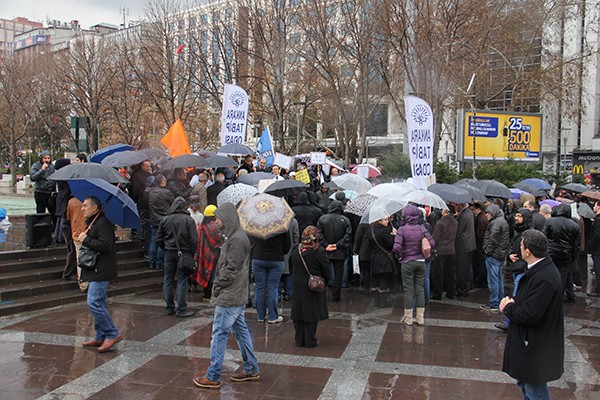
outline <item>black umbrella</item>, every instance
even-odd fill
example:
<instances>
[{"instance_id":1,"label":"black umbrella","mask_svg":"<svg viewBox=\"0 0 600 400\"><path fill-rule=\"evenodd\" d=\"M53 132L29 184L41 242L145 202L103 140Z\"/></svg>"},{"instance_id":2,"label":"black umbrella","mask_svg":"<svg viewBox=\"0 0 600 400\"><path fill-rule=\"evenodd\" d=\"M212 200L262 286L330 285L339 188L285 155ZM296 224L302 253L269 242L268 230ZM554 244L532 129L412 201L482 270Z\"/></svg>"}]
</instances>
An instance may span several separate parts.
<instances>
[{"instance_id":1,"label":"black umbrella","mask_svg":"<svg viewBox=\"0 0 600 400\"><path fill-rule=\"evenodd\" d=\"M459 203L470 203L472 200L472 198L468 191L464 189L457 185L443 184L433 184L427 188L427 190L440 196L443 200L447 202Z\"/></svg>"},{"instance_id":2,"label":"black umbrella","mask_svg":"<svg viewBox=\"0 0 600 400\"><path fill-rule=\"evenodd\" d=\"M205 159L210 167L212 168L216 168L227 167L231 166L235 167L239 165L239 163L231 158L227 156L222 156L217 155L210 157L206 157Z\"/></svg>"},{"instance_id":3,"label":"black umbrella","mask_svg":"<svg viewBox=\"0 0 600 400\"><path fill-rule=\"evenodd\" d=\"M274 175L270 173L260 172L254 172L238 177L237 182L247 184L252 186L256 186L258 185L260 180L267 179L273 179Z\"/></svg>"},{"instance_id":4,"label":"black umbrella","mask_svg":"<svg viewBox=\"0 0 600 400\"><path fill-rule=\"evenodd\" d=\"M165 151L163 150L152 148L147 148L145 149L141 149L137 151L144 154L149 158L157 158L165 156Z\"/></svg>"},{"instance_id":5,"label":"black umbrella","mask_svg":"<svg viewBox=\"0 0 600 400\"><path fill-rule=\"evenodd\" d=\"M206 169L210 167L208 160L200 156L193 154L186 154L179 156L175 157L168 161L164 164L164 169L171 170L177 168L188 168L192 167L197 168L202 168Z\"/></svg>"},{"instance_id":6,"label":"black umbrella","mask_svg":"<svg viewBox=\"0 0 600 400\"><path fill-rule=\"evenodd\" d=\"M108 156L101 161L101 164L111 167L121 167L139 164L140 163L148 159L148 156L143 153L139 151L125 151L114 153Z\"/></svg>"},{"instance_id":7,"label":"black umbrella","mask_svg":"<svg viewBox=\"0 0 600 400\"><path fill-rule=\"evenodd\" d=\"M533 186L522 182L518 182L513 185L513 187L514 187L529 193L536 197L538 197L546 195L547 193L546 191Z\"/></svg>"},{"instance_id":8,"label":"black umbrella","mask_svg":"<svg viewBox=\"0 0 600 400\"><path fill-rule=\"evenodd\" d=\"M48 179L56 181L64 181L75 178L99 178L111 183L127 183L127 180L120 175L115 169L98 163L80 163L78 164L71 164L64 167L50 175Z\"/></svg>"},{"instance_id":9,"label":"black umbrella","mask_svg":"<svg viewBox=\"0 0 600 400\"><path fill-rule=\"evenodd\" d=\"M506 198L507 199L512 198L512 194L506 185L494 180L478 180L471 185L479 188L484 195L490 197Z\"/></svg>"},{"instance_id":10,"label":"black umbrella","mask_svg":"<svg viewBox=\"0 0 600 400\"><path fill-rule=\"evenodd\" d=\"M456 184L461 185L466 185L464 184L471 185L476 182L477 182L477 179L465 178L464 178L457 181Z\"/></svg>"},{"instance_id":11,"label":"black umbrella","mask_svg":"<svg viewBox=\"0 0 600 400\"><path fill-rule=\"evenodd\" d=\"M561 187L562 189L578 193L582 193L590 189L585 185L578 183L569 183L562 186Z\"/></svg>"},{"instance_id":12,"label":"black umbrella","mask_svg":"<svg viewBox=\"0 0 600 400\"><path fill-rule=\"evenodd\" d=\"M306 191L307 185L300 181L294 180L286 179L276 181L267 187L264 191L264 193L268 193L275 196L279 197L292 196L302 191Z\"/></svg>"},{"instance_id":13,"label":"black umbrella","mask_svg":"<svg viewBox=\"0 0 600 400\"><path fill-rule=\"evenodd\" d=\"M328 188L331 189L339 189L339 187L334 181L331 181L324 183L323 186Z\"/></svg>"},{"instance_id":14,"label":"black umbrella","mask_svg":"<svg viewBox=\"0 0 600 400\"><path fill-rule=\"evenodd\" d=\"M223 146L216 151L218 153L230 155L254 155L255 151L248 147L242 144L237 144L228 144Z\"/></svg>"},{"instance_id":15,"label":"black umbrella","mask_svg":"<svg viewBox=\"0 0 600 400\"><path fill-rule=\"evenodd\" d=\"M468 184L459 184L457 183L456 185L469 192L473 201L479 201L483 202L487 201L487 199L480 189L477 188Z\"/></svg>"}]
</instances>

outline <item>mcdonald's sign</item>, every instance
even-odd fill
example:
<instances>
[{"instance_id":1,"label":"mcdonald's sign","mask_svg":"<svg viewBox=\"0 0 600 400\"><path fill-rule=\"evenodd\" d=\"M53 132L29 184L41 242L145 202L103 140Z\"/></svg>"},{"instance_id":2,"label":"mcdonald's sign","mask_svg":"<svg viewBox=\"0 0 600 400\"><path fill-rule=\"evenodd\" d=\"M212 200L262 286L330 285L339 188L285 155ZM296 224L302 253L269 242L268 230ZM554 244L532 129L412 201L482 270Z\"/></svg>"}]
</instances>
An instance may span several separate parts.
<instances>
[{"instance_id":1,"label":"mcdonald's sign","mask_svg":"<svg viewBox=\"0 0 600 400\"><path fill-rule=\"evenodd\" d=\"M584 166L580 164L576 164L578 165L573 165L572 174L575 175L584 175Z\"/></svg>"}]
</instances>

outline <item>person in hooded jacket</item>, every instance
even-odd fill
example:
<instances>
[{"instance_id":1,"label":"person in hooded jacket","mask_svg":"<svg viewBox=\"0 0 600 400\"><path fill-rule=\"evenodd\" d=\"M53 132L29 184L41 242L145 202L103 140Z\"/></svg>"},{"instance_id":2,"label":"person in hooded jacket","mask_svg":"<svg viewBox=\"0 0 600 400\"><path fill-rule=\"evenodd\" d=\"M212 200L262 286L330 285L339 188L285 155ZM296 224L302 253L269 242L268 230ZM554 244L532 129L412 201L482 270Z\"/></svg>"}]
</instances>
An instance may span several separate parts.
<instances>
[{"instance_id":1,"label":"person in hooded jacket","mask_svg":"<svg viewBox=\"0 0 600 400\"><path fill-rule=\"evenodd\" d=\"M514 216L515 221L513 225L514 228L510 251L508 258L508 263L514 284L514 288L512 296L516 296L519 283L526 270L527 264L521 257L520 247L523 233L528 230L533 229L533 214L528 208L519 208L516 212ZM505 332L508 330L509 320L505 315L503 322L495 324L495 327Z\"/></svg>"},{"instance_id":2,"label":"person in hooded jacket","mask_svg":"<svg viewBox=\"0 0 600 400\"><path fill-rule=\"evenodd\" d=\"M508 223L504 217L504 214L498 205L492 204L486 208L485 212L487 217L490 222L486 231L484 238L483 248L486 257L485 260L487 272L488 287L490 294L488 304L481 305L480 308L487 311L497 311L500 300L504 297L503 275L502 270L505 260L509 253L510 245L510 232Z\"/></svg>"},{"instance_id":3,"label":"person in hooded jacket","mask_svg":"<svg viewBox=\"0 0 600 400\"><path fill-rule=\"evenodd\" d=\"M165 250L163 292L165 302L167 315L171 315L176 314L177 317L190 317L196 313L187 310L186 294L188 287L188 276L181 270L177 268L179 256L178 251L193 255L197 248L198 244L198 237L194 220L190 215L187 209L187 202L183 197L179 196L174 201L167 216L163 217L159 225L156 240L157 244ZM173 283L177 276L177 307L176 310L173 295Z\"/></svg>"},{"instance_id":4,"label":"person in hooded jacket","mask_svg":"<svg viewBox=\"0 0 600 400\"><path fill-rule=\"evenodd\" d=\"M548 239L548 253L559 270L562 282L564 294L564 301L568 303L575 303L575 297L573 289L572 267L577 260L580 247L581 236L579 227L577 223L571 219L571 207L565 204L561 204L552 209L552 217L547 220L542 232Z\"/></svg>"},{"instance_id":5,"label":"person in hooded jacket","mask_svg":"<svg viewBox=\"0 0 600 400\"><path fill-rule=\"evenodd\" d=\"M458 222L454 216L455 209L451 206L448 210L441 210L442 217L437 221L433 232L433 236L436 242L436 258L433 265L431 273L431 283L432 299L441 300L444 287L446 288L446 298L453 299L455 295L455 242L458 225Z\"/></svg>"},{"instance_id":6,"label":"person in hooded jacket","mask_svg":"<svg viewBox=\"0 0 600 400\"><path fill-rule=\"evenodd\" d=\"M413 205L407 205L403 211L404 223L397 231L394 242L393 249L394 254L402 264L401 268L404 291L404 316L402 321L408 325L413 325L413 296L416 292L416 318L415 322L419 325L424 325L425 296L424 296L425 264L425 259L422 249L422 238L426 238L429 240L432 250L435 246L435 241L424 226L418 223L421 213L418 208Z\"/></svg>"},{"instance_id":7,"label":"person in hooded jacket","mask_svg":"<svg viewBox=\"0 0 600 400\"><path fill-rule=\"evenodd\" d=\"M231 375L230 379L235 382L254 381L260 380L260 372L258 362L255 355L251 336L245 320L245 307L248 295L248 282L249 262L251 247L249 239L241 227L235 206L230 203L226 203L217 208L215 215L215 221L222 231L225 239L221 248L221 254L217 263L211 301L215 306L212 331L210 364L205 375L198 371L194 376L193 381L196 386L203 388L220 388L221 384L222 365L224 360L228 337L231 331L234 334L243 360L243 369Z\"/></svg>"},{"instance_id":8,"label":"person in hooded jacket","mask_svg":"<svg viewBox=\"0 0 600 400\"><path fill-rule=\"evenodd\" d=\"M351 244L352 236L352 227L349 219L343 215L344 207L340 201L335 200L330 203L328 213L319 218L317 222L317 227L319 231L319 241L327 253L333 272L333 280L332 301L336 302L341 300L341 292L344 262L346 257L347 250Z\"/></svg>"},{"instance_id":9,"label":"person in hooded jacket","mask_svg":"<svg viewBox=\"0 0 600 400\"><path fill-rule=\"evenodd\" d=\"M30 177L34 187L34 198L36 205L36 213L44 213L47 209L50 214L54 215L54 205L51 201L51 197L55 190L55 181L46 179L55 172L55 167L51 162L51 153L47 150L42 150L39 154L40 160L31 166Z\"/></svg>"},{"instance_id":10,"label":"person in hooded jacket","mask_svg":"<svg viewBox=\"0 0 600 400\"><path fill-rule=\"evenodd\" d=\"M106 301L109 282L118 277L117 266L116 243L114 226L103 213L101 203L98 198L93 196L85 199L81 208L87 227L85 231L80 233L75 240L82 245L98 253L94 269L81 269L81 280L88 282L87 295L87 304L93 316L96 333L95 338L81 343L85 347L97 347L99 352L109 351L113 346L123 340L110 315Z\"/></svg>"},{"instance_id":11,"label":"person in hooded jacket","mask_svg":"<svg viewBox=\"0 0 600 400\"><path fill-rule=\"evenodd\" d=\"M389 216L371 224L370 235L370 242L371 254L370 258L371 262L371 290L373 294L375 306L385 307L389 307L389 295L395 263L394 257L392 253L396 231L389 223Z\"/></svg>"},{"instance_id":12,"label":"person in hooded jacket","mask_svg":"<svg viewBox=\"0 0 600 400\"><path fill-rule=\"evenodd\" d=\"M300 233L303 232L306 227L312 225L316 225L318 220L323 214L321 210L317 207L309 203L308 194L305 192L301 192L297 194L292 210L296 216L294 217L298 222L298 228Z\"/></svg>"},{"instance_id":13,"label":"person in hooded jacket","mask_svg":"<svg viewBox=\"0 0 600 400\"><path fill-rule=\"evenodd\" d=\"M318 243L319 232L315 226L307 226L301 235L301 242L293 248L290 254L290 269L292 270L294 293L292 300L291 318L294 322L295 334L295 344L300 347L316 347L319 343L315 337L317 329L318 322L328 319L328 314L326 292L319 293L308 289L309 273L323 277L327 282L330 278L329 260L325 251Z\"/></svg>"},{"instance_id":14,"label":"person in hooded jacket","mask_svg":"<svg viewBox=\"0 0 600 400\"><path fill-rule=\"evenodd\" d=\"M169 214L169 210L175 199L172 192L166 188L167 181L164 175L158 174L155 178L155 184L150 189L148 193L148 205L150 225L149 261L151 269L155 269L164 270L164 251L157 245L156 240L159 224L164 217Z\"/></svg>"}]
</instances>

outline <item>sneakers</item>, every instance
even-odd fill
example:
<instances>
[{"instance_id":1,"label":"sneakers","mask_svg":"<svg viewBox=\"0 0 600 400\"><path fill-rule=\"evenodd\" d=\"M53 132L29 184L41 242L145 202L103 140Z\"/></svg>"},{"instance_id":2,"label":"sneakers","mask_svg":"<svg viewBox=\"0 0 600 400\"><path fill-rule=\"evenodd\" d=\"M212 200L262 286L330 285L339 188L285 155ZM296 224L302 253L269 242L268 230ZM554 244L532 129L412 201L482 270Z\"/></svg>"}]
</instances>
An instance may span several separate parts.
<instances>
[{"instance_id":1,"label":"sneakers","mask_svg":"<svg viewBox=\"0 0 600 400\"><path fill-rule=\"evenodd\" d=\"M187 311L185 312L180 314L176 314L176 317L181 318L193 317L196 313L195 311Z\"/></svg>"},{"instance_id":2,"label":"sneakers","mask_svg":"<svg viewBox=\"0 0 600 400\"><path fill-rule=\"evenodd\" d=\"M480 305L480 310L487 311L499 311L498 306L494 306L487 304L483 305Z\"/></svg>"},{"instance_id":3,"label":"sneakers","mask_svg":"<svg viewBox=\"0 0 600 400\"><path fill-rule=\"evenodd\" d=\"M280 315L277 319L273 320L269 320L268 323L270 324L274 324L279 323L283 321L283 317L281 316Z\"/></svg>"},{"instance_id":4,"label":"sneakers","mask_svg":"<svg viewBox=\"0 0 600 400\"><path fill-rule=\"evenodd\" d=\"M217 389L221 387L221 382L219 381L212 381L207 378L199 372L198 372L194 375L193 380L194 384L199 387L202 388Z\"/></svg>"},{"instance_id":5,"label":"sneakers","mask_svg":"<svg viewBox=\"0 0 600 400\"><path fill-rule=\"evenodd\" d=\"M252 374L246 372L242 370L241 372L237 372L231 375L230 379L235 382L255 381L259 381L260 379L260 373Z\"/></svg>"}]
</instances>

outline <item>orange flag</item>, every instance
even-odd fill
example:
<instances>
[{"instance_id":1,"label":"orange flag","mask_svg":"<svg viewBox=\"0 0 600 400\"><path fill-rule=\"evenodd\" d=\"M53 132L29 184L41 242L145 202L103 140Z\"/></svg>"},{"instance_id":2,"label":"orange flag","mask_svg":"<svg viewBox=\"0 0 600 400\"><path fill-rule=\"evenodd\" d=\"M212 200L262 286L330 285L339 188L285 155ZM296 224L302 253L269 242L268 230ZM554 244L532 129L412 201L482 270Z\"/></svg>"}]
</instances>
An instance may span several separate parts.
<instances>
[{"instance_id":1,"label":"orange flag","mask_svg":"<svg viewBox=\"0 0 600 400\"><path fill-rule=\"evenodd\" d=\"M180 119L177 120L170 128L167 134L161 139L161 143L165 145L168 149L169 154L173 157L176 157L185 154L191 154L191 149L187 137L185 133L183 125Z\"/></svg>"}]
</instances>

